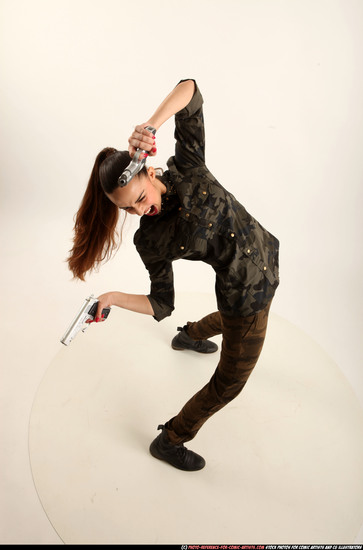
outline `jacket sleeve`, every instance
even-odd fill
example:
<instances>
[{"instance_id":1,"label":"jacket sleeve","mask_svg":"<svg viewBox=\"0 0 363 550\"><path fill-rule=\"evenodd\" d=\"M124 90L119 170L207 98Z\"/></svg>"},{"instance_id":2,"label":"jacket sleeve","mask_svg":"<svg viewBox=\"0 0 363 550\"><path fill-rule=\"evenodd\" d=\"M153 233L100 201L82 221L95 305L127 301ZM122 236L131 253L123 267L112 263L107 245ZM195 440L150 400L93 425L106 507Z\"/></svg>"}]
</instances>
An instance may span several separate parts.
<instances>
[{"instance_id":1,"label":"jacket sleeve","mask_svg":"<svg viewBox=\"0 0 363 550\"><path fill-rule=\"evenodd\" d=\"M141 218L140 227L136 232L134 236L134 244L141 259L149 274L151 285L150 292L147 296L153 309L155 320L160 321L171 314L174 309L174 280L173 275L172 262L168 259L167 254L163 254L156 250L155 242L149 238L152 230L152 224L149 219L145 219Z\"/></svg>"},{"instance_id":2,"label":"jacket sleeve","mask_svg":"<svg viewBox=\"0 0 363 550\"><path fill-rule=\"evenodd\" d=\"M174 162L178 170L189 169L205 165L205 137L203 111L203 98L195 81L194 80L195 87L194 94L188 105L179 112L175 114L175 137L176 141Z\"/></svg>"},{"instance_id":3,"label":"jacket sleeve","mask_svg":"<svg viewBox=\"0 0 363 550\"><path fill-rule=\"evenodd\" d=\"M172 263L162 259L158 260L148 261L145 256L141 255L142 260L149 273L151 283L150 292L147 296L150 302L154 312L154 319L159 322L166 317L171 315L174 309L174 301L175 297L173 275Z\"/></svg>"}]
</instances>

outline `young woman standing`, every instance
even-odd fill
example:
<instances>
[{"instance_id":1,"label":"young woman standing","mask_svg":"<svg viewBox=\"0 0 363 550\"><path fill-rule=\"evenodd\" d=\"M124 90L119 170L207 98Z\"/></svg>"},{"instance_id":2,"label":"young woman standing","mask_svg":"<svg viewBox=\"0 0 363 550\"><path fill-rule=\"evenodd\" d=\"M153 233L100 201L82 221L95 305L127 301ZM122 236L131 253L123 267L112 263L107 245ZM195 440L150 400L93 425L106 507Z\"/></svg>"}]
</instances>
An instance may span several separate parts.
<instances>
[{"instance_id":1,"label":"young woman standing","mask_svg":"<svg viewBox=\"0 0 363 550\"><path fill-rule=\"evenodd\" d=\"M184 80L177 85L161 104L149 120L137 126L129 139L129 150L122 152L106 147L97 156L84 197L76 217L74 243L68 260L69 266L75 277L84 280L84 275L110 256L116 245L116 228L120 210L141 216L140 226L134 237L134 243L150 276L151 286L150 295L135 295L116 291L103 294L98 297L99 302L96 322L102 321L101 312L106 306L115 306L153 316L158 322L170 315L174 308L174 292L172 262L178 259L197 260L209 264L216 273L216 295L218 310L196 322L188 322L172 340L173 349L190 349L204 353L215 352L218 346L207 339L222 333L222 347L218 365L210 381L188 401L179 413L157 428L162 430L150 445L151 454L182 470L199 470L205 466L205 459L185 447L184 443L193 439L206 420L237 396L242 390L260 355L266 333L269 309L278 283L278 240L252 217L240 203L218 182L205 165L205 144L202 97L195 80ZM138 148L148 151L151 157L156 154L155 137L145 126L150 126L157 130L175 114L175 154L167 162L168 169L159 177L153 167L144 168L124 187L119 187L118 180Z\"/></svg>"}]
</instances>

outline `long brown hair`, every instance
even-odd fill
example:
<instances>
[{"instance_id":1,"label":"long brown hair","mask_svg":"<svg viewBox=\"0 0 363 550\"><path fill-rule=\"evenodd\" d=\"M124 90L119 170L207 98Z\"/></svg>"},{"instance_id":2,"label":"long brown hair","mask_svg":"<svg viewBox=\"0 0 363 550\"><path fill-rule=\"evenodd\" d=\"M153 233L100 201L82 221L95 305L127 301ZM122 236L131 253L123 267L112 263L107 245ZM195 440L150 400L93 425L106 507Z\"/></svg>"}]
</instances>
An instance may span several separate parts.
<instances>
[{"instance_id":1,"label":"long brown hair","mask_svg":"<svg viewBox=\"0 0 363 550\"><path fill-rule=\"evenodd\" d=\"M119 248L121 241L121 233L117 236L117 225L119 217L119 209L105 194L111 194L118 186L118 178L132 160L127 151L117 151L116 149L107 147L97 155L84 196L75 218L73 245L67 260L69 268L74 277L84 281L87 272L97 268L101 262L109 260L114 250ZM144 167L141 173L147 171Z\"/></svg>"}]
</instances>

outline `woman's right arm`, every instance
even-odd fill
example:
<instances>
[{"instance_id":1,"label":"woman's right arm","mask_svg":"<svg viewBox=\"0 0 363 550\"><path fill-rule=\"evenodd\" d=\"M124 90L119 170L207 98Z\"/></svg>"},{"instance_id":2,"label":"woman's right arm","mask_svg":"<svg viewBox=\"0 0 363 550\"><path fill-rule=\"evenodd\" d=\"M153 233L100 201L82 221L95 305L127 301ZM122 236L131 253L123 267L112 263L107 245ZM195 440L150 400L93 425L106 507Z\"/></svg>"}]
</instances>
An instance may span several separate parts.
<instances>
[{"instance_id":1,"label":"woman's right arm","mask_svg":"<svg viewBox=\"0 0 363 550\"><path fill-rule=\"evenodd\" d=\"M130 294L117 291L113 291L100 295L98 298L98 306L95 321L98 322L97 320L102 321L102 310L107 307L115 306L135 312L154 316L154 312L150 302L146 295L142 295Z\"/></svg>"},{"instance_id":2,"label":"woman's right arm","mask_svg":"<svg viewBox=\"0 0 363 550\"><path fill-rule=\"evenodd\" d=\"M115 291L106 293L98 297L99 302L96 316L100 321L103 309L114 305L134 312L151 315L158 322L166 317L171 315L174 309L174 281L172 265L172 261L159 260L153 252L152 247L136 245L146 269L148 270L151 283L150 292L148 295L141 295L131 294Z\"/></svg>"}]
</instances>

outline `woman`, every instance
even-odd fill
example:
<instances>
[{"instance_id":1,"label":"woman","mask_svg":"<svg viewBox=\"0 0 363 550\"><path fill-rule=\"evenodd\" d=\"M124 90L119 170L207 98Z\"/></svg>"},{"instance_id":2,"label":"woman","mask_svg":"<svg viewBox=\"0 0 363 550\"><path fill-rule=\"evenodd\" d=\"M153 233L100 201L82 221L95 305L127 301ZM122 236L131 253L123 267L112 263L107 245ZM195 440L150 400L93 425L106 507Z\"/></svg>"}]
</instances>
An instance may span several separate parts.
<instances>
[{"instance_id":1,"label":"woman","mask_svg":"<svg viewBox=\"0 0 363 550\"><path fill-rule=\"evenodd\" d=\"M150 275L151 285L150 295L133 295L120 292L109 292L100 296L95 322L102 321L101 310L110 305L153 316L159 322L174 310L174 295L172 262L177 259L199 260L210 264L216 274L216 294L218 310L197 322L188 322L172 340L173 349L190 349L204 353L216 352L217 346L207 339L221 333L223 340L219 364L209 383L190 399L177 415L157 428L162 430L151 444L150 451L153 456L183 470L199 470L205 466L205 459L185 447L184 443L193 439L206 420L233 399L241 392L258 359L264 342L270 305L278 284L278 240L261 226L229 192L225 190L208 170L205 164L204 148L203 100L195 80L185 80L180 82L161 104L149 120L137 126L129 139L129 152L120 152L110 148L103 149L97 157L86 192L76 218L74 243L68 262L74 276L84 280L84 274L109 256L116 245L115 233L120 209L141 216L140 227L134 237L134 243ZM157 129L175 114L175 155L168 160L168 170L159 177L153 167L144 168L124 187L118 186L118 180L138 148L148 151L151 157L156 154L155 137L145 126Z\"/></svg>"}]
</instances>

